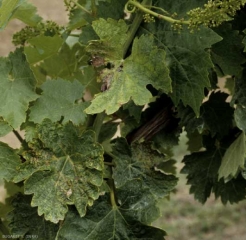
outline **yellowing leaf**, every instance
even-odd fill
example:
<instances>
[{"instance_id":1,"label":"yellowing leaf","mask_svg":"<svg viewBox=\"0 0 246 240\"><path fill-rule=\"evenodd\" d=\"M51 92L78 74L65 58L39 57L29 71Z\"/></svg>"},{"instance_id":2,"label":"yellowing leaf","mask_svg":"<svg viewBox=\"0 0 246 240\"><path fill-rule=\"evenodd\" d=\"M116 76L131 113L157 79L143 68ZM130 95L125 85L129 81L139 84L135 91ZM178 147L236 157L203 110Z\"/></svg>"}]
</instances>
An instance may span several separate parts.
<instances>
[{"instance_id":1,"label":"yellowing leaf","mask_svg":"<svg viewBox=\"0 0 246 240\"><path fill-rule=\"evenodd\" d=\"M75 204L80 216L85 216L87 205L92 205L93 201L99 197L99 189L103 181L103 149L101 145L95 142L95 133L91 131L80 132L78 128L75 127L70 123L64 126L57 124L52 124L47 120L38 128L38 133L39 139L33 140L29 145L29 149L22 155L27 161L20 165L14 180L15 182L19 182L25 180L24 189L24 194L34 194L32 201L32 206L38 206L38 215L44 214L45 219L55 223L63 219L68 210L67 205Z\"/></svg>"},{"instance_id":2,"label":"yellowing leaf","mask_svg":"<svg viewBox=\"0 0 246 240\"><path fill-rule=\"evenodd\" d=\"M111 82L109 90L96 95L90 106L85 111L89 114L99 113L105 110L107 114L111 114L118 110L120 106L126 103L131 99L133 100L136 105L143 105L149 102L152 95L146 87L149 84L158 89L162 90L167 93L171 91L171 80L169 77L169 73L165 61L165 51L154 46L154 39L150 36L143 36L133 42L132 55L122 62L122 67L113 68L108 74L109 81Z\"/></svg>"},{"instance_id":3,"label":"yellowing leaf","mask_svg":"<svg viewBox=\"0 0 246 240\"><path fill-rule=\"evenodd\" d=\"M229 177L229 176L234 177L236 177L239 170L244 168L246 154L246 150L245 135L243 131L238 138L234 141L226 151L224 156L223 157L221 165L219 169L219 179L223 177L225 179Z\"/></svg>"}]
</instances>

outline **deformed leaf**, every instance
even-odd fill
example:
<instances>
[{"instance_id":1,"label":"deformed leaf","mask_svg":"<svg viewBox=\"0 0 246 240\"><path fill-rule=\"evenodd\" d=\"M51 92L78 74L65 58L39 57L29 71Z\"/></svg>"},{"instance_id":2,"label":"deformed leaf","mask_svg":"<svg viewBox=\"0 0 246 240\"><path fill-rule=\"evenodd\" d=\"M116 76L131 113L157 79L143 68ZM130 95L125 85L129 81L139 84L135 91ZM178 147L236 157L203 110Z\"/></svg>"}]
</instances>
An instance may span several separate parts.
<instances>
[{"instance_id":1,"label":"deformed leaf","mask_svg":"<svg viewBox=\"0 0 246 240\"><path fill-rule=\"evenodd\" d=\"M147 189L155 196L159 198L166 196L173 190L177 182L177 178L172 175L168 175L163 173L159 171L155 171L154 167L159 164L165 160L164 156L160 154L156 151L152 150L150 146L143 144L137 144L131 149L128 145L125 139L120 138L113 141L112 146L112 153L114 156L114 161L116 166L113 171L113 177L115 182L116 188L119 188L127 183L128 181L140 179L142 181L143 187Z\"/></svg>"},{"instance_id":2,"label":"deformed leaf","mask_svg":"<svg viewBox=\"0 0 246 240\"><path fill-rule=\"evenodd\" d=\"M45 221L43 216L38 216L37 212L37 208L31 207L31 197L22 195L23 194L18 194L12 201L12 206L15 208L8 214L7 219L9 222L9 227L12 235L20 236L24 239L28 239L28 236L32 236L39 239L55 239L59 226L48 221Z\"/></svg>"},{"instance_id":3,"label":"deformed leaf","mask_svg":"<svg viewBox=\"0 0 246 240\"><path fill-rule=\"evenodd\" d=\"M93 54L97 54L106 58L110 60L110 61L123 59L123 53L124 49L123 47L128 37L127 33L128 27L128 26L123 19L122 21L122 19L117 22L116 20L110 19L106 20L101 18L102 19L97 20L92 23L92 26L94 30L100 38L100 40L94 40L90 42L87 48L87 51Z\"/></svg>"},{"instance_id":4,"label":"deformed leaf","mask_svg":"<svg viewBox=\"0 0 246 240\"><path fill-rule=\"evenodd\" d=\"M63 224L61 228L58 233L57 240L61 240L70 239L78 240L82 239L93 240L99 237L104 240L117 239L131 240L136 239L144 239L148 238L158 240L163 240L166 233L162 230L151 226L145 225L136 219L132 218L132 212L133 212L142 205L141 201L138 201L139 198L134 197L132 200L129 196L126 200L125 206L120 207L115 207L111 206L108 196L103 196L89 209L86 216L82 218L80 218L76 211L73 209L69 211Z\"/></svg>"},{"instance_id":5,"label":"deformed leaf","mask_svg":"<svg viewBox=\"0 0 246 240\"><path fill-rule=\"evenodd\" d=\"M20 165L21 161L19 157L14 150L14 149L11 148L5 143L0 142L0 179L4 179L8 181L11 181L16 176L17 172L17 167Z\"/></svg>"},{"instance_id":6,"label":"deformed leaf","mask_svg":"<svg viewBox=\"0 0 246 240\"><path fill-rule=\"evenodd\" d=\"M32 206L38 206L38 215L44 214L46 220L56 223L60 220L63 220L67 210L67 204L74 204L79 212L80 216L84 216L86 212L86 207L92 204L94 200L99 197L99 189L103 180L103 151L102 146L95 142L95 133L91 131L82 132L70 123L64 126L46 121L38 128L38 133L39 139L33 140L29 145L29 150L23 153L26 162L20 165L14 181L17 182L25 180L24 189L25 194L34 194L32 201Z\"/></svg>"},{"instance_id":7,"label":"deformed leaf","mask_svg":"<svg viewBox=\"0 0 246 240\"><path fill-rule=\"evenodd\" d=\"M9 125L15 129L20 127L21 124L25 121L26 117L26 112L28 108L29 102L30 102L36 99L38 95L34 92L35 83L35 79L31 70L25 58L24 54L22 54L21 49L17 49L14 53L10 53L9 58L0 58L0 90L1 94L0 97L0 114L3 118Z\"/></svg>"},{"instance_id":8,"label":"deformed leaf","mask_svg":"<svg viewBox=\"0 0 246 240\"><path fill-rule=\"evenodd\" d=\"M78 102L83 96L84 92L84 88L81 83L76 80L71 82L61 79L56 80L48 80L40 87L43 91L42 95L38 99L31 108L30 116L30 120L36 123L40 123L46 118L47 118L54 122L59 121L63 116L63 123L70 121L77 125L84 123L87 115L82 111L89 105L82 101Z\"/></svg>"},{"instance_id":9,"label":"deformed leaf","mask_svg":"<svg viewBox=\"0 0 246 240\"><path fill-rule=\"evenodd\" d=\"M142 36L138 39L134 40L132 51L132 55L125 60L124 61L122 69L118 68L114 69L110 72L111 84L109 90L96 95L94 100L92 100L92 104L86 110L87 114L92 114L101 112L105 110L107 114L111 114L118 110L120 106L127 103L131 98L136 105L143 105L149 102L152 95L149 90L145 87L150 84L157 89L160 89L167 93L171 90L171 80L169 77L169 72L165 63L165 51L161 50L154 46L154 39L150 36Z\"/></svg>"},{"instance_id":10,"label":"deformed leaf","mask_svg":"<svg viewBox=\"0 0 246 240\"><path fill-rule=\"evenodd\" d=\"M238 138L234 141L226 151L222 159L221 165L219 169L219 179L222 178L226 179L230 176L232 177L236 177L238 173L239 170L244 168L246 153L246 148L245 135L243 131Z\"/></svg>"}]
</instances>

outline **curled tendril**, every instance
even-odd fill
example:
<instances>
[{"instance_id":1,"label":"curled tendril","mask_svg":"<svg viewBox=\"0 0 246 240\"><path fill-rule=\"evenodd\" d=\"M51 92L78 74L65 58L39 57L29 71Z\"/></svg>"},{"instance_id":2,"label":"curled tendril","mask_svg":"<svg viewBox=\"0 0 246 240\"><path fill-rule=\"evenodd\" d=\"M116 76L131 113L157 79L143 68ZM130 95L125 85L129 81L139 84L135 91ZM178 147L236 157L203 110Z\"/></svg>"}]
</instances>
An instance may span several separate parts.
<instances>
[{"instance_id":1,"label":"curled tendril","mask_svg":"<svg viewBox=\"0 0 246 240\"><path fill-rule=\"evenodd\" d=\"M124 11L128 13L134 13L136 9L136 6L134 6L129 2L128 1L125 5L125 7ZM132 0L135 1L137 0ZM130 10L129 8L130 6Z\"/></svg>"}]
</instances>

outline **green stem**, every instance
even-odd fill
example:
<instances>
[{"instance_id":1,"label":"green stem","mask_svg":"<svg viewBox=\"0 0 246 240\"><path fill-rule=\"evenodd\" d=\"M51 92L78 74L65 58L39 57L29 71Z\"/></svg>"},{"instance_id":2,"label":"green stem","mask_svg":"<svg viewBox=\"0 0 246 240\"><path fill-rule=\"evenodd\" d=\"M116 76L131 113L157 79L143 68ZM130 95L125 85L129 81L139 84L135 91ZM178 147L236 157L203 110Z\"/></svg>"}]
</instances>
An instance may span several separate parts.
<instances>
[{"instance_id":1,"label":"green stem","mask_svg":"<svg viewBox=\"0 0 246 240\"><path fill-rule=\"evenodd\" d=\"M91 0L91 7L92 15L95 16L97 15L97 9L95 0Z\"/></svg>"},{"instance_id":2,"label":"green stem","mask_svg":"<svg viewBox=\"0 0 246 240\"><path fill-rule=\"evenodd\" d=\"M81 5L75 0L71 0L76 6L82 10L90 15L91 15L91 11L90 13L86 8Z\"/></svg>"},{"instance_id":3,"label":"green stem","mask_svg":"<svg viewBox=\"0 0 246 240\"><path fill-rule=\"evenodd\" d=\"M10 235L9 231L8 230L2 221L0 217L0 231L1 231L3 235Z\"/></svg>"},{"instance_id":4,"label":"green stem","mask_svg":"<svg viewBox=\"0 0 246 240\"><path fill-rule=\"evenodd\" d=\"M130 29L128 33L128 37L126 42L125 43L123 47L123 57L124 59L126 54L128 50L128 49L132 42L139 27L143 19L143 15L142 12L137 12ZM143 0L142 3L139 5L143 4L144 5L150 5L152 4L152 0Z\"/></svg>"},{"instance_id":5,"label":"green stem","mask_svg":"<svg viewBox=\"0 0 246 240\"><path fill-rule=\"evenodd\" d=\"M137 2L136 0L135 1L133 0L129 0L126 5L126 8L124 9L128 9L128 5L132 5L136 8L137 8L143 12L147 14L149 14L159 19L162 19L169 22L173 24L177 23L178 24L189 24L190 22L191 21L177 20L170 17L159 14L143 6L144 4L145 6L145 4Z\"/></svg>"},{"instance_id":6,"label":"green stem","mask_svg":"<svg viewBox=\"0 0 246 240\"><path fill-rule=\"evenodd\" d=\"M104 162L105 165L114 167L116 165L114 163L110 162Z\"/></svg>"},{"instance_id":7,"label":"green stem","mask_svg":"<svg viewBox=\"0 0 246 240\"><path fill-rule=\"evenodd\" d=\"M98 114L97 115L93 124L93 128L95 132L96 136L96 141L98 141L98 138L101 128L102 125L105 117L107 115L105 114L107 113L103 112Z\"/></svg>"},{"instance_id":8,"label":"green stem","mask_svg":"<svg viewBox=\"0 0 246 240\"><path fill-rule=\"evenodd\" d=\"M115 195L115 189L114 180L112 179L108 179L108 180L107 182L110 188L110 198L111 204L113 208L117 208L117 205Z\"/></svg>"}]
</instances>

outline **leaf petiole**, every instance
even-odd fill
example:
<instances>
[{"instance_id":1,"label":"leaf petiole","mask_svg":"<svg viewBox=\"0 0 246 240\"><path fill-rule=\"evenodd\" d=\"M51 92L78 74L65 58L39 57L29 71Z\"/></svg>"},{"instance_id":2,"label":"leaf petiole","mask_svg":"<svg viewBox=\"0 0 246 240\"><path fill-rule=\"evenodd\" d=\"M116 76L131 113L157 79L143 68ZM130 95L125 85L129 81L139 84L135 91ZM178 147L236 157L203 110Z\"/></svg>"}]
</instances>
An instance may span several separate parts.
<instances>
[{"instance_id":1,"label":"leaf petiole","mask_svg":"<svg viewBox=\"0 0 246 240\"><path fill-rule=\"evenodd\" d=\"M75 0L71 0L76 6L88 14L90 14L91 16L92 13L86 9L86 8L81 5Z\"/></svg>"}]
</instances>

